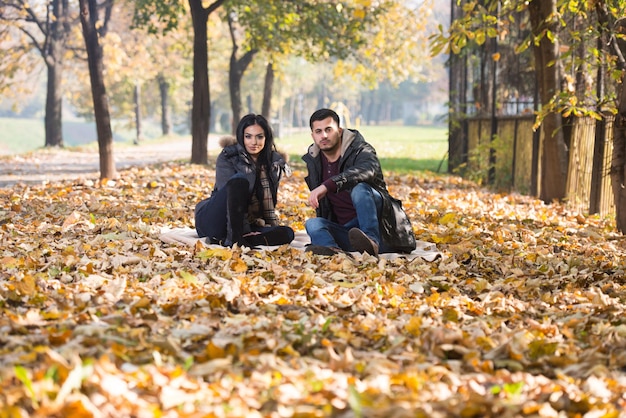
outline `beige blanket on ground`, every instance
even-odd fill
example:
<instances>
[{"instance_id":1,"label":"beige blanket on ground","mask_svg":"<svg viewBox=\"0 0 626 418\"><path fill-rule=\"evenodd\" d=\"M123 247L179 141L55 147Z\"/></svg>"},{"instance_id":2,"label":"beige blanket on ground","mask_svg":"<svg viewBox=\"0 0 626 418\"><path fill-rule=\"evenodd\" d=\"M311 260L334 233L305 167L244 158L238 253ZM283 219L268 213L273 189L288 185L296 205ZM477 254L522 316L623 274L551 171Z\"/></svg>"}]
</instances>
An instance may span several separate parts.
<instances>
[{"instance_id":1,"label":"beige blanket on ground","mask_svg":"<svg viewBox=\"0 0 626 418\"><path fill-rule=\"evenodd\" d=\"M199 238L194 228L177 228L175 229L163 229L160 238L162 242L173 244L181 244L195 246L198 241L209 247L219 247L219 245L211 244L206 244L205 239ZM395 253L386 253L380 254L380 258L391 259L402 257L410 260L419 257L427 261L434 261L442 256L442 253L437 250L435 244L422 241L417 241L417 248L409 254ZM305 231L296 231L294 239L290 245L295 248L303 250L311 242ZM259 248L270 250L277 248L276 246L263 246Z\"/></svg>"}]
</instances>

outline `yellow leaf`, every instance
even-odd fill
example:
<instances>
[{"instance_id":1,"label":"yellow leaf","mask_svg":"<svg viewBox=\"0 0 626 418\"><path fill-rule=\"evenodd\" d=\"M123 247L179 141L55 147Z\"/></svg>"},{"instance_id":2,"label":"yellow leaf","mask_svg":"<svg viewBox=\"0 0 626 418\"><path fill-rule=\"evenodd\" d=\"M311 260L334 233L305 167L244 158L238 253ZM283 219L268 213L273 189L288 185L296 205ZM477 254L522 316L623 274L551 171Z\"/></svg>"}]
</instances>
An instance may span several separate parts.
<instances>
[{"instance_id":1,"label":"yellow leaf","mask_svg":"<svg viewBox=\"0 0 626 418\"><path fill-rule=\"evenodd\" d=\"M405 326L405 330L410 334L414 336L418 336L421 334L421 330L422 318L413 316Z\"/></svg>"},{"instance_id":2,"label":"yellow leaf","mask_svg":"<svg viewBox=\"0 0 626 418\"><path fill-rule=\"evenodd\" d=\"M5 268L10 268L17 267L18 263L17 259L13 257L4 257L0 262Z\"/></svg>"},{"instance_id":3,"label":"yellow leaf","mask_svg":"<svg viewBox=\"0 0 626 418\"><path fill-rule=\"evenodd\" d=\"M455 308L445 308L443 312L443 317L446 321L453 322L457 323L459 319L459 315Z\"/></svg>"},{"instance_id":4,"label":"yellow leaf","mask_svg":"<svg viewBox=\"0 0 626 418\"><path fill-rule=\"evenodd\" d=\"M457 219L457 217L455 213L448 213L445 215L439 220L439 224L444 225L446 225L452 223L456 223Z\"/></svg>"},{"instance_id":5,"label":"yellow leaf","mask_svg":"<svg viewBox=\"0 0 626 418\"><path fill-rule=\"evenodd\" d=\"M14 285L17 293L22 296L31 295L35 292L36 288L34 277L30 275L26 275L21 281L16 281Z\"/></svg>"},{"instance_id":6,"label":"yellow leaf","mask_svg":"<svg viewBox=\"0 0 626 418\"><path fill-rule=\"evenodd\" d=\"M533 359L537 359L543 356L552 355L555 353L558 347L558 342L548 342L542 339L533 341L529 344L529 356Z\"/></svg>"},{"instance_id":7,"label":"yellow leaf","mask_svg":"<svg viewBox=\"0 0 626 418\"><path fill-rule=\"evenodd\" d=\"M490 337L486 336L479 336L476 338L476 342L481 348L482 349L486 351L493 349L496 345L496 344Z\"/></svg>"},{"instance_id":8,"label":"yellow leaf","mask_svg":"<svg viewBox=\"0 0 626 418\"><path fill-rule=\"evenodd\" d=\"M224 247L220 247L218 248L210 248L200 252L198 255L198 257L204 260L215 257L223 260L227 260L231 259L233 254L231 249ZM200 245L204 248L203 244L201 242Z\"/></svg>"},{"instance_id":9,"label":"yellow leaf","mask_svg":"<svg viewBox=\"0 0 626 418\"><path fill-rule=\"evenodd\" d=\"M354 283L342 281L337 281L333 282L334 285L345 288L353 288L359 286L359 284L358 283Z\"/></svg>"},{"instance_id":10,"label":"yellow leaf","mask_svg":"<svg viewBox=\"0 0 626 418\"><path fill-rule=\"evenodd\" d=\"M42 319L49 320L60 319L62 316L60 312L58 311L45 311L41 313L41 315Z\"/></svg>"},{"instance_id":11,"label":"yellow leaf","mask_svg":"<svg viewBox=\"0 0 626 418\"><path fill-rule=\"evenodd\" d=\"M152 305L152 302L150 298L146 297L142 297L137 301L132 304L131 309L134 312L141 309L148 308Z\"/></svg>"},{"instance_id":12,"label":"yellow leaf","mask_svg":"<svg viewBox=\"0 0 626 418\"><path fill-rule=\"evenodd\" d=\"M445 244L450 243L455 241L454 236L452 235L447 234L442 236L438 235L431 235L431 239L434 243L439 244Z\"/></svg>"},{"instance_id":13,"label":"yellow leaf","mask_svg":"<svg viewBox=\"0 0 626 418\"><path fill-rule=\"evenodd\" d=\"M33 351L30 352L26 353L25 353L20 356L19 357L19 361L22 363L30 363L36 361L37 357L37 353Z\"/></svg>"},{"instance_id":14,"label":"yellow leaf","mask_svg":"<svg viewBox=\"0 0 626 418\"><path fill-rule=\"evenodd\" d=\"M208 355L209 359L215 359L222 358L226 357L226 352L223 348L218 346L213 343L213 341L210 341L207 346L205 350L207 355Z\"/></svg>"},{"instance_id":15,"label":"yellow leaf","mask_svg":"<svg viewBox=\"0 0 626 418\"><path fill-rule=\"evenodd\" d=\"M281 296L273 302L276 304L279 305L286 305L290 303L290 301L283 296Z\"/></svg>"},{"instance_id":16,"label":"yellow leaf","mask_svg":"<svg viewBox=\"0 0 626 418\"><path fill-rule=\"evenodd\" d=\"M235 261L234 259L230 265L230 268L234 271L238 273L241 273L247 271L248 266L247 265L242 259L238 258Z\"/></svg>"},{"instance_id":17,"label":"yellow leaf","mask_svg":"<svg viewBox=\"0 0 626 418\"><path fill-rule=\"evenodd\" d=\"M289 344L280 349L279 351L281 354L285 354L289 356L297 357L299 356L299 352L294 349L291 344Z\"/></svg>"}]
</instances>

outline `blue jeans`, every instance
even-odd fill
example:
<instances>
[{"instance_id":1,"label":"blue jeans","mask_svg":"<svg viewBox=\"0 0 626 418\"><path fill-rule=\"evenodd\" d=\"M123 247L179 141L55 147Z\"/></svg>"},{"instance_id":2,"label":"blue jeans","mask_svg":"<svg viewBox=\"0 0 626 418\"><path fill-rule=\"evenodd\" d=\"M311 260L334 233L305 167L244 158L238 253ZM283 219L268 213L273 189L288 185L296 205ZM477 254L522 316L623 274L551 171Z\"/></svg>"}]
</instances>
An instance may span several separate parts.
<instances>
[{"instance_id":1,"label":"blue jeans","mask_svg":"<svg viewBox=\"0 0 626 418\"><path fill-rule=\"evenodd\" d=\"M338 247L346 251L354 251L350 243L348 235L349 230L356 227L363 231L366 235L380 246L380 252L386 252L391 251L381 243L379 225L379 219L382 209L382 198L381 194L366 183L359 183L351 190L350 194L357 216L343 225L329 220L325 218L317 217L306 220L305 225L306 231L311 240L311 244L329 247Z\"/></svg>"}]
</instances>

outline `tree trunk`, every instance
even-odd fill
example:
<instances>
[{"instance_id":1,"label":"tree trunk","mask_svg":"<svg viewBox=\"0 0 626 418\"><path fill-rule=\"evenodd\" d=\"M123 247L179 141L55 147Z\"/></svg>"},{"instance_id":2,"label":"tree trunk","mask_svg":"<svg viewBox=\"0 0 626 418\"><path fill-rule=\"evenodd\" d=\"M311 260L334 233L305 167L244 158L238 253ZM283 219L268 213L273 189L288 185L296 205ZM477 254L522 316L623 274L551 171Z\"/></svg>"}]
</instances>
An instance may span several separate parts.
<instances>
[{"instance_id":1,"label":"tree trunk","mask_svg":"<svg viewBox=\"0 0 626 418\"><path fill-rule=\"evenodd\" d=\"M453 173L467 161L467 139L461 122L467 117L467 65L465 55L455 54L450 54L449 59L449 71L448 86L449 90L448 131L448 172ZM461 14L462 8L464 1L458 2L455 0L450 0L450 20L452 24ZM372 95L371 93L366 110L366 117L368 125L372 117Z\"/></svg>"},{"instance_id":2,"label":"tree trunk","mask_svg":"<svg viewBox=\"0 0 626 418\"><path fill-rule=\"evenodd\" d=\"M249 94L246 97L247 109L247 113L255 113L254 110L252 96L253 95Z\"/></svg>"},{"instance_id":3,"label":"tree trunk","mask_svg":"<svg viewBox=\"0 0 626 418\"><path fill-rule=\"evenodd\" d=\"M263 99L261 111L261 114L269 121L271 117L271 106L274 78L275 76L273 62L271 61L267 64L264 84Z\"/></svg>"},{"instance_id":4,"label":"tree trunk","mask_svg":"<svg viewBox=\"0 0 626 418\"><path fill-rule=\"evenodd\" d=\"M217 107L215 101L212 101L210 107L211 105L211 117L209 123L209 132L213 132L217 131L216 124Z\"/></svg>"},{"instance_id":5,"label":"tree trunk","mask_svg":"<svg viewBox=\"0 0 626 418\"><path fill-rule=\"evenodd\" d=\"M98 21L96 0L79 0L80 12L80 18L87 52L87 56L90 78L99 149L100 173L100 179L111 179L117 176L113 154L113 140L108 103L103 75L103 55L101 45L99 44L98 33L96 29Z\"/></svg>"},{"instance_id":6,"label":"tree trunk","mask_svg":"<svg viewBox=\"0 0 626 418\"><path fill-rule=\"evenodd\" d=\"M556 0L532 0L529 5L530 17L534 35L540 37L540 42L538 46L534 46L535 67L539 88L540 101L542 106L547 106L560 87L561 70L559 63L559 45L555 38L552 42L543 32L547 30L555 33L558 29L559 24L557 19ZM541 182L540 199L547 203L563 199L565 195L568 161L567 149L563 133L563 122L560 113L550 112L544 119L542 123L543 139L541 163Z\"/></svg>"},{"instance_id":7,"label":"tree trunk","mask_svg":"<svg viewBox=\"0 0 626 418\"><path fill-rule=\"evenodd\" d=\"M621 83L619 85L617 101L617 113L614 120L613 127L613 148L610 175L615 207L616 226L619 232L623 234L626 230L626 76L622 75ZM614 36L610 44L614 56L616 57L619 68L624 71L626 67L626 42L620 38ZM626 33L626 19L620 19L615 24L614 33Z\"/></svg>"},{"instance_id":8,"label":"tree trunk","mask_svg":"<svg viewBox=\"0 0 626 418\"><path fill-rule=\"evenodd\" d=\"M54 54L59 58L50 57L46 59L47 65L47 87L45 111L44 123L45 127L45 147L64 147L62 128L62 69L63 65L61 56L63 52ZM61 49L59 45L51 45L51 49Z\"/></svg>"},{"instance_id":9,"label":"tree trunk","mask_svg":"<svg viewBox=\"0 0 626 418\"><path fill-rule=\"evenodd\" d=\"M299 127L299 123L296 116L295 107L296 99L295 95L288 100L289 106L288 115L289 115L288 119L290 122L291 127Z\"/></svg>"},{"instance_id":10,"label":"tree trunk","mask_svg":"<svg viewBox=\"0 0 626 418\"><path fill-rule=\"evenodd\" d=\"M208 70L208 49L207 22L209 14L208 10L203 7L201 0L189 0L192 15L194 34L194 44L193 71L194 75L193 84L192 113L192 146L191 163L198 164L208 164L208 142L210 111L210 96Z\"/></svg>"},{"instance_id":11,"label":"tree trunk","mask_svg":"<svg viewBox=\"0 0 626 418\"><path fill-rule=\"evenodd\" d=\"M137 146L143 139L142 125L141 110L141 106L140 85L136 82L134 92L135 115L136 137L134 143Z\"/></svg>"},{"instance_id":12,"label":"tree trunk","mask_svg":"<svg viewBox=\"0 0 626 418\"><path fill-rule=\"evenodd\" d=\"M616 225L618 230L622 233L626 230L626 131L626 81L623 76L618 98L618 113L616 114L613 129L613 148L611 168L611 181L614 198L616 217Z\"/></svg>"},{"instance_id":13,"label":"tree trunk","mask_svg":"<svg viewBox=\"0 0 626 418\"><path fill-rule=\"evenodd\" d=\"M365 102L363 106L364 112L365 124L370 125L372 120L372 115L373 93L374 92L371 91L367 92L365 98L364 97ZM455 55L456 54L451 54L450 59L452 60ZM451 72L455 67L451 66ZM450 94L452 94L452 89L451 92Z\"/></svg>"},{"instance_id":14,"label":"tree trunk","mask_svg":"<svg viewBox=\"0 0 626 418\"><path fill-rule=\"evenodd\" d=\"M166 136L170 134L171 130L171 116L169 104L169 84L162 74L158 76L158 80L161 100L161 119L162 135Z\"/></svg>"},{"instance_id":15,"label":"tree trunk","mask_svg":"<svg viewBox=\"0 0 626 418\"><path fill-rule=\"evenodd\" d=\"M241 94L241 81L243 77L243 74L252 60L252 58L257 51L253 50L246 52L242 58L238 60L236 58L236 48L232 51L229 69L229 86L231 102L231 108L233 116L232 123L232 132L234 135L236 127L239 122L243 108Z\"/></svg>"},{"instance_id":16,"label":"tree trunk","mask_svg":"<svg viewBox=\"0 0 626 418\"><path fill-rule=\"evenodd\" d=\"M62 77L64 64L63 59L65 52L65 45L68 34L71 30L68 21L69 8L68 0L54 0L51 5L54 18L50 24L50 28L47 37L48 48L42 52L47 68L47 87L45 113L44 123L45 125L45 147L64 147L62 127Z\"/></svg>"},{"instance_id":17,"label":"tree trunk","mask_svg":"<svg viewBox=\"0 0 626 418\"><path fill-rule=\"evenodd\" d=\"M605 158L606 132L607 122L606 117L595 122L595 133L594 148L589 213L593 214L601 212L602 190L603 181L605 174L604 164ZM602 56L608 55L610 52L608 47L610 40L610 36L607 13L605 4L598 2L596 5L597 26L599 34L596 40L596 47ZM596 70L596 93L597 103L601 102L606 93L605 88L607 80L607 67L606 63L601 63ZM603 109L597 108L598 113Z\"/></svg>"},{"instance_id":18,"label":"tree trunk","mask_svg":"<svg viewBox=\"0 0 626 418\"><path fill-rule=\"evenodd\" d=\"M325 82L322 79L322 83L320 87L319 93L317 96L317 109L319 109L323 108L327 106L326 100L328 93L327 95L327 90Z\"/></svg>"},{"instance_id":19,"label":"tree trunk","mask_svg":"<svg viewBox=\"0 0 626 418\"><path fill-rule=\"evenodd\" d=\"M241 116L242 111L241 84L243 74L257 52L259 50L249 50L239 59L237 59L238 46L233 25L233 22L229 13L228 18L228 23L231 36L232 48L229 67L229 87L231 103L232 117L231 131L234 135Z\"/></svg>"}]
</instances>

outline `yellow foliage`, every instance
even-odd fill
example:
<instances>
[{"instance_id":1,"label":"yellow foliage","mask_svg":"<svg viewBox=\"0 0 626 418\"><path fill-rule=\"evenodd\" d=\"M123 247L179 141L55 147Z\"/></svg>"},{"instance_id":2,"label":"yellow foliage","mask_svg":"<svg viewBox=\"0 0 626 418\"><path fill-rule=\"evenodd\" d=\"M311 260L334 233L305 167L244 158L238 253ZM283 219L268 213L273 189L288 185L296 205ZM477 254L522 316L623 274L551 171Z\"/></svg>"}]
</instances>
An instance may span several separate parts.
<instances>
[{"instance_id":1,"label":"yellow foliage","mask_svg":"<svg viewBox=\"0 0 626 418\"><path fill-rule=\"evenodd\" d=\"M173 163L151 168L128 170L117 182L74 181L0 189L0 236L2 243L0 282L0 329L0 393L14 405L3 411L18 416L79 415L96 400L100 415L112 411L121 416L166 415L238 416L275 415L310 416L355 415L358 409L362 416L478 416L505 409L512 417L523 413L610 415L622 404L626 386L618 377L626 361L620 350L626 334L620 315L625 311L626 287L622 280L626 248L614 231L613 220L582 216L557 203L547 205L530 197L492 193L455 176L414 173L385 177L395 195L402 200L423 245L435 246L444 256L433 261L406 257L316 256L291 246L270 250L165 243L159 239L160 230L193 225L193 206L206 192L207 167ZM281 182L281 203L280 222L301 227L312 211L300 203L305 187L301 172ZM544 410L529 405L545 404L548 395L552 396Z\"/></svg>"},{"instance_id":2,"label":"yellow foliage","mask_svg":"<svg viewBox=\"0 0 626 418\"><path fill-rule=\"evenodd\" d=\"M414 336L418 336L422 333L421 332L422 321L420 317L415 317L415 316L410 318L408 322L405 326L405 330L410 334Z\"/></svg>"}]
</instances>

